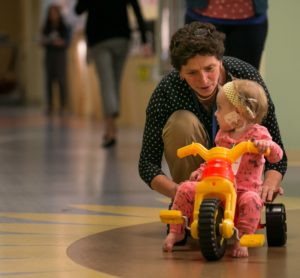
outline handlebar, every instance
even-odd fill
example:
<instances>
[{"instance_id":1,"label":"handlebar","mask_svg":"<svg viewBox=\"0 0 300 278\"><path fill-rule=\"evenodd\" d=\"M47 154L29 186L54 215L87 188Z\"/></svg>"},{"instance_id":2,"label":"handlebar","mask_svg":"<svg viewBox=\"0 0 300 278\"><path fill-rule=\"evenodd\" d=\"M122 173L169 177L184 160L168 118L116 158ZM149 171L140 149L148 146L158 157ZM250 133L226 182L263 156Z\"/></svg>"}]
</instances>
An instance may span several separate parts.
<instances>
[{"instance_id":1,"label":"handlebar","mask_svg":"<svg viewBox=\"0 0 300 278\"><path fill-rule=\"evenodd\" d=\"M193 143L189 145L183 147L177 150L177 157L182 158L191 155L199 155L206 161L216 158L227 159L232 163L245 153L258 153L258 149L255 146L253 142L249 141L244 141L236 145L231 149L223 147L215 147L209 150L199 143ZM263 155L268 156L270 152L270 149Z\"/></svg>"}]
</instances>

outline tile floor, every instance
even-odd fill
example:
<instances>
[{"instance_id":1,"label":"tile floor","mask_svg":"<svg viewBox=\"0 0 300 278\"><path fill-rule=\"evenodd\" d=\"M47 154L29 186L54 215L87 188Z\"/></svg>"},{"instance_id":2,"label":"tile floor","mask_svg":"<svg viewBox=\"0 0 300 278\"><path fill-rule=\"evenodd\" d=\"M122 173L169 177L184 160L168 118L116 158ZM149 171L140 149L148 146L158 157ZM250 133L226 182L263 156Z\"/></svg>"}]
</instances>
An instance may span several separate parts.
<instances>
[{"instance_id":1,"label":"tile floor","mask_svg":"<svg viewBox=\"0 0 300 278\"><path fill-rule=\"evenodd\" d=\"M101 135L101 125L69 116L48 118L31 109L2 109L0 114L0 277L54 278L101 277L169 277L296 277L300 274L299 251L300 242L297 231L300 206L299 166L290 167L284 182L285 196L277 200L285 204L287 210L288 240L286 246L278 248L261 247L250 250L250 257L246 259L233 259L227 254L219 262L205 262L199 251L197 242L190 240L188 245L181 247L171 254L165 254L160 250L165 233L165 226L159 222L159 210L167 207L169 200L149 189L138 176L137 167L142 134L141 130L126 128L120 129L118 145L114 149L104 150L100 148Z\"/></svg>"}]
</instances>

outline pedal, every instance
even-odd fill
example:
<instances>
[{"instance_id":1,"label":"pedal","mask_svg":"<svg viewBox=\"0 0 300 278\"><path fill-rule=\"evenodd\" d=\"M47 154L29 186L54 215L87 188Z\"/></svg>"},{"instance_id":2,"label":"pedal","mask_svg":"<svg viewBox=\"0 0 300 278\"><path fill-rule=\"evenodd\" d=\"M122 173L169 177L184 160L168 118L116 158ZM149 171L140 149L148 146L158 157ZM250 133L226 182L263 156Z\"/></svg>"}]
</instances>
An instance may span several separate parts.
<instances>
[{"instance_id":1,"label":"pedal","mask_svg":"<svg viewBox=\"0 0 300 278\"><path fill-rule=\"evenodd\" d=\"M246 247L260 247L264 245L265 241L265 236L262 234L245 234L247 235L243 235L240 240L240 245Z\"/></svg>"},{"instance_id":2,"label":"pedal","mask_svg":"<svg viewBox=\"0 0 300 278\"><path fill-rule=\"evenodd\" d=\"M182 217L182 212L178 210L161 210L160 212L160 216L161 222L168 224L184 224L185 222L183 215Z\"/></svg>"}]
</instances>

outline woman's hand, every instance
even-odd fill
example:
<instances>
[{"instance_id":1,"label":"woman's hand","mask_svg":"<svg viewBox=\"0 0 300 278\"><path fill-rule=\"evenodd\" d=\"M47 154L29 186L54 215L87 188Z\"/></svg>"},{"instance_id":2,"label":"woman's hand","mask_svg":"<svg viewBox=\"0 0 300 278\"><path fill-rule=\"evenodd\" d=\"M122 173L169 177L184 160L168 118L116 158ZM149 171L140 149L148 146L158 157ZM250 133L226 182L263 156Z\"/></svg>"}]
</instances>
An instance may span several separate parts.
<instances>
[{"instance_id":1,"label":"woman's hand","mask_svg":"<svg viewBox=\"0 0 300 278\"><path fill-rule=\"evenodd\" d=\"M278 172L274 170L270 170L265 173L264 183L263 181L263 183L260 194L263 201L266 202L271 202L276 198L278 194L283 196L283 189L280 185L282 180L282 175Z\"/></svg>"}]
</instances>

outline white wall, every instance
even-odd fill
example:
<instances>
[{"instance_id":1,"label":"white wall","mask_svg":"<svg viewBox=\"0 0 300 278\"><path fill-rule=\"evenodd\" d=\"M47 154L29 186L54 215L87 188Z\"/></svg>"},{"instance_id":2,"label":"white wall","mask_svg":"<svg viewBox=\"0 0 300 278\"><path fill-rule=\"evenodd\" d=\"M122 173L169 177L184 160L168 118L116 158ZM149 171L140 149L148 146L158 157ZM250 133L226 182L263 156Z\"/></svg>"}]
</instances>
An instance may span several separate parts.
<instances>
[{"instance_id":1,"label":"white wall","mask_svg":"<svg viewBox=\"0 0 300 278\"><path fill-rule=\"evenodd\" d=\"M300 89L298 83L300 80L300 38L299 23L300 0L287 0L285 1L269 1L269 31L265 54L265 79L277 109L277 115L282 135L286 148L289 152L297 150L300 155L300 129L299 125L300 115ZM298 161L300 160L298 156Z\"/></svg>"}]
</instances>

